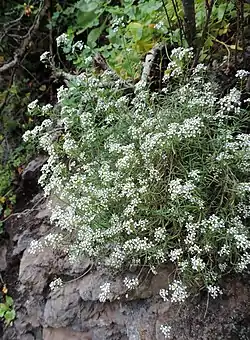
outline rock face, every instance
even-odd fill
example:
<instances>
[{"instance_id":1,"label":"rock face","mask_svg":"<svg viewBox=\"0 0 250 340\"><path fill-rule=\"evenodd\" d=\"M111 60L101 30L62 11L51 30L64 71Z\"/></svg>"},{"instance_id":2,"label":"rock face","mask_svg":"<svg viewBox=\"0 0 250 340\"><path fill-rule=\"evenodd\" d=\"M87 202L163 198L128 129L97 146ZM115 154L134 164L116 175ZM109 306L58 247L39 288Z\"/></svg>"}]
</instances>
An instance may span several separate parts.
<instances>
[{"instance_id":1,"label":"rock face","mask_svg":"<svg viewBox=\"0 0 250 340\"><path fill-rule=\"evenodd\" d=\"M9 237L8 251L5 243L1 246L1 253L0 269L9 287L9 292L14 298L17 317L12 327L6 328L2 336L2 340L163 340L164 336L160 330L160 326L164 324L171 326L170 340L243 340L250 339L250 293L249 278L231 279L226 282L224 288L225 294L219 299L215 301L207 301L207 296L201 296L189 301L184 306L176 306L162 300L159 295L159 290L166 287L171 272L170 268L158 268L157 276L142 270L139 276L140 284L137 289L128 291L123 282L125 276L135 277L136 273L128 273L118 276L114 276L99 268L95 268L88 259L74 266L70 264L64 254L54 251L49 247L36 254L29 254L28 249L31 240L43 238L47 233L53 231L53 227L48 224L48 211L44 200L40 194L33 199L29 206L30 211L10 219L6 227ZM99 302L100 286L107 282L111 283L109 300L105 302ZM60 287L50 292L49 285L55 277L60 277L65 283Z\"/></svg>"}]
</instances>

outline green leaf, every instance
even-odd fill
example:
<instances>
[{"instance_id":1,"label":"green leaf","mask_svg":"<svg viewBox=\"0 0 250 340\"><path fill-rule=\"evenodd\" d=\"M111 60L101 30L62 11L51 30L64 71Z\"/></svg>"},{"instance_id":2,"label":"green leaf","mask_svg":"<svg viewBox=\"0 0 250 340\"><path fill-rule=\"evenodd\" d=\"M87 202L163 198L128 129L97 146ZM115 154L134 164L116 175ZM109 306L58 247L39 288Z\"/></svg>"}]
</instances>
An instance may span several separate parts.
<instances>
[{"instance_id":1,"label":"green leaf","mask_svg":"<svg viewBox=\"0 0 250 340\"><path fill-rule=\"evenodd\" d=\"M9 308L10 307L13 305L13 301L12 297L11 297L7 295L6 298L6 304Z\"/></svg>"},{"instance_id":2,"label":"green leaf","mask_svg":"<svg viewBox=\"0 0 250 340\"><path fill-rule=\"evenodd\" d=\"M6 208L4 211L4 218L8 217L11 213L13 211L9 208Z\"/></svg>"},{"instance_id":3,"label":"green leaf","mask_svg":"<svg viewBox=\"0 0 250 340\"><path fill-rule=\"evenodd\" d=\"M128 30L132 33L133 37L136 41L141 39L142 37L143 29L143 25L137 22L133 22L128 25Z\"/></svg>"},{"instance_id":4,"label":"green leaf","mask_svg":"<svg viewBox=\"0 0 250 340\"><path fill-rule=\"evenodd\" d=\"M7 326L8 325L15 319L16 315L15 310L13 309L8 311L7 311L4 316Z\"/></svg>"},{"instance_id":5,"label":"green leaf","mask_svg":"<svg viewBox=\"0 0 250 340\"><path fill-rule=\"evenodd\" d=\"M82 13L84 12L79 12L78 14L77 21L77 25L79 29L78 31L77 29L77 34L81 34L82 33L88 28L98 25L98 19L100 15L100 13L90 12Z\"/></svg>"},{"instance_id":6,"label":"green leaf","mask_svg":"<svg viewBox=\"0 0 250 340\"><path fill-rule=\"evenodd\" d=\"M224 15L225 11L225 4L222 4L218 7L217 12L217 16L219 21L221 21Z\"/></svg>"},{"instance_id":7,"label":"green leaf","mask_svg":"<svg viewBox=\"0 0 250 340\"><path fill-rule=\"evenodd\" d=\"M106 25L106 23L107 19L106 19L101 26L93 29L91 31L88 35L87 41L87 45L88 45L93 48L95 47L96 43L96 41L100 36Z\"/></svg>"},{"instance_id":8,"label":"green leaf","mask_svg":"<svg viewBox=\"0 0 250 340\"><path fill-rule=\"evenodd\" d=\"M2 317L7 310L8 312L8 306L6 304L2 303L0 303L0 317Z\"/></svg>"},{"instance_id":9,"label":"green leaf","mask_svg":"<svg viewBox=\"0 0 250 340\"><path fill-rule=\"evenodd\" d=\"M95 10L95 9L99 7L97 6L99 5L97 1L93 1L89 2L85 0L82 0L78 2L75 7L79 9L80 11L85 12L91 12Z\"/></svg>"}]
</instances>

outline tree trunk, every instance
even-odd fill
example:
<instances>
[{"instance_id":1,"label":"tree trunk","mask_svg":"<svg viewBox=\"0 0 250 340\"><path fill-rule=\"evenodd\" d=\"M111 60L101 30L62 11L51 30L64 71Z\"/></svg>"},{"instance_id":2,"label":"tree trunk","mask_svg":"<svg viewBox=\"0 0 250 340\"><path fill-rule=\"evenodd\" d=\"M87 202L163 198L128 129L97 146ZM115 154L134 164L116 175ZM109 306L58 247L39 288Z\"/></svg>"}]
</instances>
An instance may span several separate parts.
<instances>
[{"instance_id":1,"label":"tree trunk","mask_svg":"<svg viewBox=\"0 0 250 340\"><path fill-rule=\"evenodd\" d=\"M189 46L191 47L195 47L196 30L195 13L195 9L194 0L182 0L183 7L184 11L184 16L185 32L186 38Z\"/></svg>"}]
</instances>

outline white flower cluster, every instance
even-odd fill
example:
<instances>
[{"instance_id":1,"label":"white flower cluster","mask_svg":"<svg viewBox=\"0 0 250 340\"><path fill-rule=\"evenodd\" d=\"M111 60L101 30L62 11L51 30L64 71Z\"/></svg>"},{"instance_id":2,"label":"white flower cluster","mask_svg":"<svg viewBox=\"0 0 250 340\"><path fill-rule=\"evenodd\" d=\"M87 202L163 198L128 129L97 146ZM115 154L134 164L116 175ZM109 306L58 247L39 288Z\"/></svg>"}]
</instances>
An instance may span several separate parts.
<instances>
[{"instance_id":1,"label":"white flower cluster","mask_svg":"<svg viewBox=\"0 0 250 340\"><path fill-rule=\"evenodd\" d=\"M46 115L52 111L53 107L51 104L47 104L43 106L42 105L41 112L42 110L42 114Z\"/></svg>"},{"instance_id":2,"label":"white flower cluster","mask_svg":"<svg viewBox=\"0 0 250 340\"><path fill-rule=\"evenodd\" d=\"M40 57L40 61L45 64L47 64L50 60L51 56L49 51L45 51Z\"/></svg>"},{"instance_id":3,"label":"white flower cluster","mask_svg":"<svg viewBox=\"0 0 250 340\"><path fill-rule=\"evenodd\" d=\"M196 75L207 71L207 66L201 63L199 64L195 67L193 71L193 75Z\"/></svg>"},{"instance_id":4,"label":"white flower cluster","mask_svg":"<svg viewBox=\"0 0 250 340\"><path fill-rule=\"evenodd\" d=\"M248 77L250 74L250 72L245 70L238 70L236 73L235 77L241 79Z\"/></svg>"},{"instance_id":5,"label":"white flower cluster","mask_svg":"<svg viewBox=\"0 0 250 340\"><path fill-rule=\"evenodd\" d=\"M161 289L159 293L163 300L166 301L170 300L170 301L174 303L178 302L182 303L183 302L188 298L187 287L179 280L175 280L169 285L168 289Z\"/></svg>"},{"instance_id":6,"label":"white flower cluster","mask_svg":"<svg viewBox=\"0 0 250 340\"><path fill-rule=\"evenodd\" d=\"M222 150L215 159L223 166L227 163L233 162L240 172L244 172L249 173L248 168L249 170L250 158L250 135L241 133L234 136L231 135L225 136L225 141ZM240 188L238 185L238 192ZM244 191L245 194L245 190Z\"/></svg>"},{"instance_id":7,"label":"white flower cluster","mask_svg":"<svg viewBox=\"0 0 250 340\"><path fill-rule=\"evenodd\" d=\"M237 264L237 269L239 272L243 272L245 270L249 268L250 262L250 253L247 252L242 255L241 255Z\"/></svg>"},{"instance_id":8,"label":"white flower cluster","mask_svg":"<svg viewBox=\"0 0 250 340\"><path fill-rule=\"evenodd\" d=\"M161 325L160 328L160 330L163 334L165 338L165 339L169 339L171 336L171 331L172 327L168 325L164 324L166 325Z\"/></svg>"},{"instance_id":9,"label":"white flower cluster","mask_svg":"<svg viewBox=\"0 0 250 340\"><path fill-rule=\"evenodd\" d=\"M186 285L185 285L179 280L174 280L169 286L169 290L171 294L171 302L183 302L188 298L188 294Z\"/></svg>"},{"instance_id":10,"label":"white flower cluster","mask_svg":"<svg viewBox=\"0 0 250 340\"><path fill-rule=\"evenodd\" d=\"M217 102L217 97L215 93L215 85L210 82L203 82L202 77L195 75L194 74L194 78L188 83L180 87L176 93L176 100L180 101L181 103L185 103L188 108L214 108ZM215 120L217 116L221 117L221 114L211 115L212 114L204 110L204 114L200 115L205 118L210 118L211 120Z\"/></svg>"},{"instance_id":11,"label":"white flower cluster","mask_svg":"<svg viewBox=\"0 0 250 340\"><path fill-rule=\"evenodd\" d=\"M205 269L206 265L205 263L201 258L197 257L192 257L194 258L191 258L192 269L195 271L201 271Z\"/></svg>"},{"instance_id":12,"label":"white flower cluster","mask_svg":"<svg viewBox=\"0 0 250 340\"><path fill-rule=\"evenodd\" d=\"M131 278L131 279L127 277L126 276L123 282L127 289L130 290L134 289L139 285L139 281L137 277L135 278Z\"/></svg>"},{"instance_id":13,"label":"white flower cluster","mask_svg":"<svg viewBox=\"0 0 250 340\"><path fill-rule=\"evenodd\" d=\"M68 93L68 89L66 88L62 85L61 87L57 89L57 99L59 103L66 97Z\"/></svg>"},{"instance_id":14,"label":"white flower cluster","mask_svg":"<svg viewBox=\"0 0 250 340\"><path fill-rule=\"evenodd\" d=\"M43 243L42 245L41 241L36 240L32 240L30 243L28 250L28 253L34 255L39 252L40 252L44 249L43 247Z\"/></svg>"},{"instance_id":15,"label":"white flower cluster","mask_svg":"<svg viewBox=\"0 0 250 340\"><path fill-rule=\"evenodd\" d=\"M53 123L50 119L45 119L39 127L38 125L32 130L28 130L24 133L22 139L23 137L24 142L35 139L36 137L46 130L52 127Z\"/></svg>"},{"instance_id":16,"label":"white flower cluster","mask_svg":"<svg viewBox=\"0 0 250 340\"><path fill-rule=\"evenodd\" d=\"M69 38L68 34L64 33L62 34L56 38L57 46L60 47L66 46L71 42Z\"/></svg>"},{"instance_id":17,"label":"white flower cluster","mask_svg":"<svg viewBox=\"0 0 250 340\"><path fill-rule=\"evenodd\" d=\"M221 291L220 287L211 285L208 285L207 288L209 295L214 299L216 299L218 296L223 294L222 289Z\"/></svg>"},{"instance_id":18,"label":"white flower cluster","mask_svg":"<svg viewBox=\"0 0 250 340\"><path fill-rule=\"evenodd\" d=\"M46 247L50 247L55 248L62 244L63 238L61 234L55 233L50 233L44 237L43 244Z\"/></svg>"},{"instance_id":19,"label":"white flower cluster","mask_svg":"<svg viewBox=\"0 0 250 340\"><path fill-rule=\"evenodd\" d=\"M175 249L170 251L169 257L171 262L179 261L180 258L183 253L183 251L180 247L179 249Z\"/></svg>"},{"instance_id":20,"label":"white flower cluster","mask_svg":"<svg viewBox=\"0 0 250 340\"><path fill-rule=\"evenodd\" d=\"M82 41L78 41L72 45L72 53L78 52L77 51L77 50L80 51L82 51L84 47L84 43Z\"/></svg>"},{"instance_id":21,"label":"white flower cluster","mask_svg":"<svg viewBox=\"0 0 250 340\"><path fill-rule=\"evenodd\" d=\"M125 27L124 21L124 17L116 17L116 18L112 20L111 28L114 33L118 32L119 27Z\"/></svg>"},{"instance_id":22,"label":"white flower cluster","mask_svg":"<svg viewBox=\"0 0 250 340\"><path fill-rule=\"evenodd\" d=\"M171 53L171 57L179 60L188 59L186 60L191 60L193 57L194 55L192 46L191 48L184 48L180 47L178 48L174 48Z\"/></svg>"},{"instance_id":23,"label":"white flower cluster","mask_svg":"<svg viewBox=\"0 0 250 340\"><path fill-rule=\"evenodd\" d=\"M189 180L185 182L178 178L177 179L171 180L169 184L169 189L170 197L172 201L181 200L188 200L192 203L196 204L201 208L203 208L204 204L204 203L201 198L200 199L196 193L196 186L192 180Z\"/></svg>"},{"instance_id":24,"label":"white flower cluster","mask_svg":"<svg viewBox=\"0 0 250 340\"><path fill-rule=\"evenodd\" d=\"M52 291L53 291L61 287L62 287L63 283L61 278L56 278L56 279L51 282L50 282L49 286L51 290Z\"/></svg>"},{"instance_id":25,"label":"white flower cluster","mask_svg":"<svg viewBox=\"0 0 250 340\"><path fill-rule=\"evenodd\" d=\"M201 118L199 117L191 117L193 118L188 118L183 121L183 122L178 124L176 123L171 123L168 127L166 133L169 137L174 138L178 137L179 139L186 138L191 138L196 136L200 134L201 133L201 129L204 125Z\"/></svg>"},{"instance_id":26,"label":"white flower cluster","mask_svg":"<svg viewBox=\"0 0 250 340\"><path fill-rule=\"evenodd\" d=\"M154 25L154 28L158 30L162 29L164 26L164 22L163 21L159 21L158 23Z\"/></svg>"},{"instance_id":27,"label":"white flower cluster","mask_svg":"<svg viewBox=\"0 0 250 340\"><path fill-rule=\"evenodd\" d=\"M101 286L100 287L101 293L99 295L99 301L104 303L105 302L110 299L110 288L111 284L107 282Z\"/></svg>"},{"instance_id":28,"label":"white flower cluster","mask_svg":"<svg viewBox=\"0 0 250 340\"><path fill-rule=\"evenodd\" d=\"M237 114L240 112L240 107L241 103L240 99L241 97L241 92L236 88L234 88L230 90L229 94L220 99L219 103L220 103L222 113L228 113L233 112Z\"/></svg>"},{"instance_id":29,"label":"white flower cluster","mask_svg":"<svg viewBox=\"0 0 250 340\"><path fill-rule=\"evenodd\" d=\"M28 104L28 112L33 112L37 107L38 109L38 99L35 100Z\"/></svg>"}]
</instances>

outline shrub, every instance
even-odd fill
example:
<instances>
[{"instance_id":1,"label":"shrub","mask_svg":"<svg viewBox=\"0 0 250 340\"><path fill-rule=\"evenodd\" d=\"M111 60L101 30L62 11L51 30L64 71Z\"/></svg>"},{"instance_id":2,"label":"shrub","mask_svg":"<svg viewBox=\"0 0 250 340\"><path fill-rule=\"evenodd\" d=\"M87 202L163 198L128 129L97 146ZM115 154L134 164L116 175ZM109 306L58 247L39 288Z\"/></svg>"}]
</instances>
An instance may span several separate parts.
<instances>
[{"instance_id":1,"label":"shrub","mask_svg":"<svg viewBox=\"0 0 250 340\"><path fill-rule=\"evenodd\" d=\"M32 131L26 132L24 140L38 137L40 147L49 154L48 162L43 168L40 180L46 195L52 195L52 222L62 230L56 234L49 234L43 243L63 248L73 263L83 256L88 256L111 268L123 269L131 263L153 267L171 260L176 266L176 279L167 290L160 291L165 300L171 292L172 301L183 301L188 295L187 290L192 287L206 287L213 298L222 292L215 283L226 273L244 271L250 262L249 218L250 214L249 195L250 136L247 130L249 119L247 111L241 108L241 92L234 87L224 98L218 98L218 86L207 77L205 67L199 64L188 77L183 75L175 61L172 71L167 73L168 78L175 75L175 82L170 80L162 92L150 93L144 83L138 82L132 94L125 91L120 80L116 80L112 72L107 71L99 77L82 73L73 77L68 87L61 87L58 91L58 102L50 117ZM186 54L180 49L175 49L171 58L176 61L184 55L190 55L190 49ZM34 252L43 245L36 241L31 244L30 252ZM34 109L41 110L35 102Z\"/></svg>"}]
</instances>

